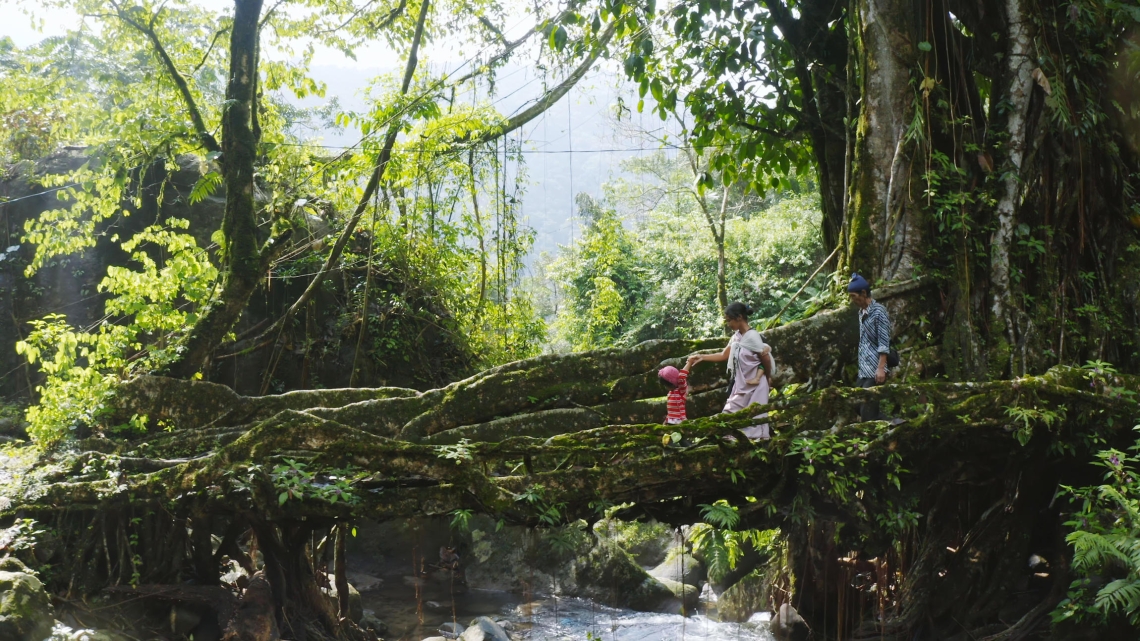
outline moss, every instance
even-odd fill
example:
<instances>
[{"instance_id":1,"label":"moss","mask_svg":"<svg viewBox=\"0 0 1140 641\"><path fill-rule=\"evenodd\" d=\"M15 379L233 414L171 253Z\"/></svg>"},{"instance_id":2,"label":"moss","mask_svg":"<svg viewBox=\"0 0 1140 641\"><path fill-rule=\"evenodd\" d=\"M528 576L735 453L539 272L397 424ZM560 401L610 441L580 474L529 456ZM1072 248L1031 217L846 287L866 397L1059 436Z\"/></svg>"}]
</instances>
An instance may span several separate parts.
<instances>
[{"instance_id":1,"label":"moss","mask_svg":"<svg viewBox=\"0 0 1140 641\"><path fill-rule=\"evenodd\" d=\"M608 518L594 525L595 532L608 538L630 554L640 566L655 566L664 561L668 550L674 542L675 536L671 527L665 524L654 521L624 521L614 518Z\"/></svg>"},{"instance_id":2,"label":"moss","mask_svg":"<svg viewBox=\"0 0 1140 641\"><path fill-rule=\"evenodd\" d=\"M15 641L40 641L50 635L54 619L53 610L50 599L39 579L28 572L0 570L0 639Z\"/></svg>"},{"instance_id":3,"label":"moss","mask_svg":"<svg viewBox=\"0 0 1140 641\"><path fill-rule=\"evenodd\" d=\"M673 591L660 581L652 577L633 561L630 555L613 542L599 541L583 556L575 560L570 571L569 581L574 585L573 596L582 596L616 607L625 607L642 611L655 611L675 597Z\"/></svg>"},{"instance_id":4,"label":"moss","mask_svg":"<svg viewBox=\"0 0 1140 641\"><path fill-rule=\"evenodd\" d=\"M991 325L990 332L992 343L987 353L987 368L986 375L989 380L997 380L1005 377L1010 369L1011 347L1005 335L1006 324L999 320L994 320Z\"/></svg>"},{"instance_id":5,"label":"moss","mask_svg":"<svg viewBox=\"0 0 1140 641\"><path fill-rule=\"evenodd\" d=\"M720 621L744 622L748 620L754 613L773 609L772 594L773 570L768 567L762 567L747 575L722 593L717 602L717 612Z\"/></svg>"}]
</instances>

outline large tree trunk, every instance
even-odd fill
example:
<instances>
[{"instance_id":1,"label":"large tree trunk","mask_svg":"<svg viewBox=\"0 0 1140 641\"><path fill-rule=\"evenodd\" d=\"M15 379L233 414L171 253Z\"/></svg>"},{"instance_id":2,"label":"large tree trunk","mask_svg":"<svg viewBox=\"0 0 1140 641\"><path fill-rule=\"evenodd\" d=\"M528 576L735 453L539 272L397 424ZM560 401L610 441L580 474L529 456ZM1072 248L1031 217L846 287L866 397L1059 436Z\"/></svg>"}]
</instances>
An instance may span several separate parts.
<instances>
[{"instance_id":1,"label":"large tree trunk","mask_svg":"<svg viewBox=\"0 0 1140 641\"><path fill-rule=\"evenodd\" d=\"M921 257L924 237L920 212L911 199L911 165L905 137L907 125L911 122L913 94L910 82L916 49L913 35L915 11L911 0L857 0L854 4L858 18L862 102L856 135L851 201L844 227L844 248L840 261L841 273L860 272L874 282L904 280L912 277Z\"/></svg>"},{"instance_id":2,"label":"large tree trunk","mask_svg":"<svg viewBox=\"0 0 1140 641\"><path fill-rule=\"evenodd\" d=\"M782 0L766 0L765 4L779 25L782 33L793 48L795 59L794 66L802 97L800 104L802 125L807 131L816 161L821 199L822 224L821 229L824 245L829 251L839 243L843 224L848 137L845 121L847 100L846 71L848 42L843 28L833 28L835 21L843 17L846 3L829 0L811 0L797 4L798 18Z\"/></svg>"}]
</instances>

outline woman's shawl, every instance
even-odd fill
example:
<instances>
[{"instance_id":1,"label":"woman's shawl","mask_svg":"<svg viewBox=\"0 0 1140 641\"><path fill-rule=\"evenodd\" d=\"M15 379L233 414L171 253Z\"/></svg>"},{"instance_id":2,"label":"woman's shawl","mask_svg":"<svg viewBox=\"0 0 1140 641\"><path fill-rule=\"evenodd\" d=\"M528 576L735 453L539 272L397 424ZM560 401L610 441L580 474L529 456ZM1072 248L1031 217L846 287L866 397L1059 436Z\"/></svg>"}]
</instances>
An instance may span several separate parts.
<instances>
[{"instance_id":1,"label":"woman's shawl","mask_svg":"<svg viewBox=\"0 0 1140 641\"><path fill-rule=\"evenodd\" d=\"M758 355L767 353L770 355L771 351L771 347L763 341L762 336L754 329L750 329L746 332L739 335L739 340L734 341L730 341L730 356L727 362L727 369L730 379L734 378L736 370L738 366L739 352L739 348L744 348ZM770 357L772 365L772 371L766 372L770 377L775 375L775 362L774 357Z\"/></svg>"}]
</instances>

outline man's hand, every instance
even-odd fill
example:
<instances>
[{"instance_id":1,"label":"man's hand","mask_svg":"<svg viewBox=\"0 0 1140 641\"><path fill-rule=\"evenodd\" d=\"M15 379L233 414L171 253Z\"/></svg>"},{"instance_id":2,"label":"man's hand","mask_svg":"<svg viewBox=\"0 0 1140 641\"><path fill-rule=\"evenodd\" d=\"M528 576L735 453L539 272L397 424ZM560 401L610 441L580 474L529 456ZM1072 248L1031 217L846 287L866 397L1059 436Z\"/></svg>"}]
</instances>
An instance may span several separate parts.
<instances>
[{"instance_id":1,"label":"man's hand","mask_svg":"<svg viewBox=\"0 0 1140 641\"><path fill-rule=\"evenodd\" d=\"M880 366L877 370L875 375L875 379L877 384L883 384L886 379L886 372L884 368Z\"/></svg>"}]
</instances>

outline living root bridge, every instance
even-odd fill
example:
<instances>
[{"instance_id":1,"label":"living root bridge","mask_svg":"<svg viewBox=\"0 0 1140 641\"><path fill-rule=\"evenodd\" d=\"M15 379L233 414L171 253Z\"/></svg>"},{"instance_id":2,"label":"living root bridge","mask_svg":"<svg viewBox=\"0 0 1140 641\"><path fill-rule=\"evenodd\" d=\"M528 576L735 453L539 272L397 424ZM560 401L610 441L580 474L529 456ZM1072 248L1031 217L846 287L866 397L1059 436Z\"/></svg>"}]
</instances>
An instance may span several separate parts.
<instances>
[{"instance_id":1,"label":"living root bridge","mask_svg":"<svg viewBox=\"0 0 1140 641\"><path fill-rule=\"evenodd\" d=\"M53 580L55 591L88 594L118 583L218 585L222 561L263 572L272 593L276 625L292 636L354 638L364 636L322 597L319 587L336 567L334 542L351 520L442 516L468 509L527 526L592 522L609 506L623 505L622 517L645 515L676 525L697 522L703 506L723 498L739 510L742 527L780 527L791 541L798 606L814 627L836 618L838 558L878 559L883 576L882 616L868 603L856 618L881 622L873 631L848 626L846 633L907 638L924 625L983 631L1008 619L1009 594L1025 594L1025 557L1034 552L1060 559L1065 547L1041 548L1041 533L1061 532L1057 486L1090 483L1092 447L1126 447L1138 415L1138 378L1062 367L1009 382L891 384L870 390L832 387L780 396L768 407L772 440L751 442L738 431L754 422L750 414L715 415L725 397L720 370L701 368L694 374L689 423L660 426L665 410L654 371L694 350L721 347L722 340L650 342L633 348L536 359L507 365L439 390L325 390L246 399L213 384L147 377L127 384L117 402L121 416L147 415L155 429L130 441L89 438L71 452L45 455L8 511L55 525L58 558L70 560ZM785 381L818 381L845 364L822 350L796 370L784 367ZM834 327L833 344L848 348L850 312L835 312L815 318L814 333ZM1043 595L1022 613L1035 625L1068 584L1059 570ZM857 405L873 398L905 423L857 422ZM776 344L797 346L790 334ZM254 546L265 562L255 567Z\"/></svg>"},{"instance_id":2,"label":"living root bridge","mask_svg":"<svg viewBox=\"0 0 1140 641\"><path fill-rule=\"evenodd\" d=\"M225 431L235 437L191 440L200 449L184 459L142 458L141 452L178 447L164 434L122 448L121 455L92 451L78 456L89 469L94 458L123 461L115 478L60 477L20 504L25 512L123 507L148 502L176 511L257 514L272 522L300 519L385 519L444 515L461 508L490 513L519 524L538 525L539 510L518 498L539 487L542 503L561 505L565 520L598 518L597 505L632 503L657 519L680 524L696 521L695 504L734 498L751 526L776 527L793 514L792 502L843 521L873 536L876 530L866 515L880 510L879 499L896 500L945 477L984 479L1017 462L1059 462L1094 433L1110 439L1125 432L1138 415L1136 402L1117 388L1140 390L1135 378L1117 377L1122 385L1091 387L1083 370L1057 368L1044 375L1002 382L889 385L874 389L836 388L778 399L768 408L775 435L770 441L751 442L737 432L752 423L751 412L703 417L674 427L655 424L611 425L542 437L514 436L495 442L467 442L457 446L417 443L386 437L318 414L336 413L335 408L285 409L268 418ZM314 473L313 485L327 482L322 470L352 470L351 500L280 500L280 482L272 479L271 468L295 460ZM876 398L908 419L897 427L882 421L855 423L858 404ZM535 432L558 432L563 414L540 410L531 416ZM211 450L201 450L209 440L229 441ZM885 474L898 474L900 487L894 487ZM1019 422L1012 407L1027 410Z\"/></svg>"}]
</instances>

